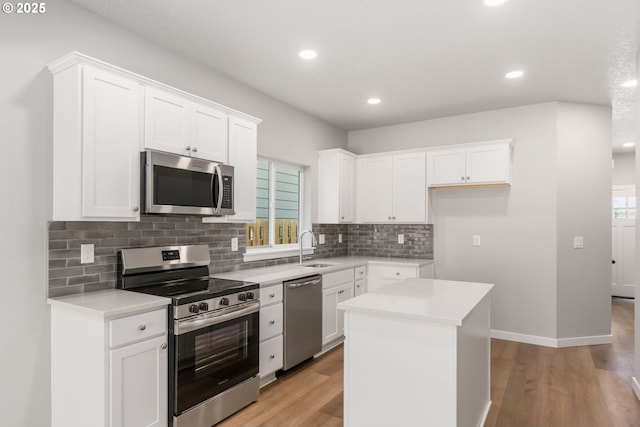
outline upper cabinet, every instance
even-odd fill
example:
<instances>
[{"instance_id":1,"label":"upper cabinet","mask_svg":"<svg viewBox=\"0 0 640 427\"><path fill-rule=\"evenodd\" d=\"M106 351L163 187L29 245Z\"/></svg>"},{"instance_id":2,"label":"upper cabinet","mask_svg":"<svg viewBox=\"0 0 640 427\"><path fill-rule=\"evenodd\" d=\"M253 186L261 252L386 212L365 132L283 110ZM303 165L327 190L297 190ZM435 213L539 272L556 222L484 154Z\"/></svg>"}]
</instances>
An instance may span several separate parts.
<instances>
[{"instance_id":1,"label":"upper cabinet","mask_svg":"<svg viewBox=\"0 0 640 427\"><path fill-rule=\"evenodd\" d=\"M227 149L228 115L222 110L186 98L164 90L149 86L145 90L145 131L144 148L158 150L188 156L227 163L228 159Z\"/></svg>"},{"instance_id":2,"label":"upper cabinet","mask_svg":"<svg viewBox=\"0 0 640 427\"><path fill-rule=\"evenodd\" d=\"M84 55L73 52L49 64L54 84L53 199L52 220L65 221L138 221L140 214L140 150L151 149L216 161L235 166L235 214L231 219L250 220L255 217L255 190L257 151L257 126L259 119L225 107Z\"/></svg>"},{"instance_id":3,"label":"upper cabinet","mask_svg":"<svg viewBox=\"0 0 640 427\"><path fill-rule=\"evenodd\" d=\"M354 221L355 171L355 155L340 149L318 151L318 221L322 223L349 223Z\"/></svg>"},{"instance_id":4,"label":"upper cabinet","mask_svg":"<svg viewBox=\"0 0 640 427\"><path fill-rule=\"evenodd\" d=\"M510 185L510 140L497 141L431 151L427 152L428 183L430 187L488 185Z\"/></svg>"},{"instance_id":5,"label":"upper cabinet","mask_svg":"<svg viewBox=\"0 0 640 427\"><path fill-rule=\"evenodd\" d=\"M358 159L357 167L358 171L358 222L381 223L421 223L427 221L427 200L425 158L425 152L411 152L403 154L363 156Z\"/></svg>"}]
</instances>

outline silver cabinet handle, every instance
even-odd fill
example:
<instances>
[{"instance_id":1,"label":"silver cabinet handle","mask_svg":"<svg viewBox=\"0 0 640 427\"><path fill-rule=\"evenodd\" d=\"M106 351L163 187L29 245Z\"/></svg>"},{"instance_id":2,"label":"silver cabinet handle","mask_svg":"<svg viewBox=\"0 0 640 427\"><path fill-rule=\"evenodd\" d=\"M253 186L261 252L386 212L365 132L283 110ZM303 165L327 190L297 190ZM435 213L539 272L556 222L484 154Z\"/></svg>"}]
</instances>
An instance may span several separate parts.
<instances>
[{"instance_id":1,"label":"silver cabinet handle","mask_svg":"<svg viewBox=\"0 0 640 427\"><path fill-rule=\"evenodd\" d=\"M396 272L396 275L398 276L401 274L398 272Z\"/></svg>"},{"instance_id":2,"label":"silver cabinet handle","mask_svg":"<svg viewBox=\"0 0 640 427\"><path fill-rule=\"evenodd\" d=\"M271 325L274 325L275 324L275 320L273 320L269 321L270 326Z\"/></svg>"},{"instance_id":3,"label":"silver cabinet handle","mask_svg":"<svg viewBox=\"0 0 640 427\"><path fill-rule=\"evenodd\" d=\"M163 350L167 348L167 344L166 343L162 343L164 344L161 344L161 349L163 349Z\"/></svg>"},{"instance_id":4,"label":"silver cabinet handle","mask_svg":"<svg viewBox=\"0 0 640 427\"><path fill-rule=\"evenodd\" d=\"M356 285L357 288L360 288L360 285Z\"/></svg>"},{"instance_id":5,"label":"silver cabinet handle","mask_svg":"<svg viewBox=\"0 0 640 427\"><path fill-rule=\"evenodd\" d=\"M388 219L391 220L392 219L389 215Z\"/></svg>"},{"instance_id":6,"label":"silver cabinet handle","mask_svg":"<svg viewBox=\"0 0 640 427\"><path fill-rule=\"evenodd\" d=\"M185 149L187 151L191 151L191 147L190 146L186 146Z\"/></svg>"},{"instance_id":7,"label":"silver cabinet handle","mask_svg":"<svg viewBox=\"0 0 640 427\"><path fill-rule=\"evenodd\" d=\"M275 355L274 354L270 354L269 357L270 359L274 359L275 357Z\"/></svg>"},{"instance_id":8,"label":"silver cabinet handle","mask_svg":"<svg viewBox=\"0 0 640 427\"><path fill-rule=\"evenodd\" d=\"M461 178L461 181L464 181L465 179L465 178L463 175Z\"/></svg>"},{"instance_id":9,"label":"silver cabinet handle","mask_svg":"<svg viewBox=\"0 0 640 427\"><path fill-rule=\"evenodd\" d=\"M393 216L392 219L395 220L396 218L397 217Z\"/></svg>"},{"instance_id":10,"label":"silver cabinet handle","mask_svg":"<svg viewBox=\"0 0 640 427\"><path fill-rule=\"evenodd\" d=\"M274 298L275 296L274 292L273 294L272 292L269 296L270 298Z\"/></svg>"},{"instance_id":11,"label":"silver cabinet handle","mask_svg":"<svg viewBox=\"0 0 640 427\"><path fill-rule=\"evenodd\" d=\"M466 180L469 181L470 179L469 175L468 177L467 175Z\"/></svg>"},{"instance_id":12,"label":"silver cabinet handle","mask_svg":"<svg viewBox=\"0 0 640 427\"><path fill-rule=\"evenodd\" d=\"M138 328L141 332L142 331L146 330L146 325L142 324L138 326Z\"/></svg>"},{"instance_id":13,"label":"silver cabinet handle","mask_svg":"<svg viewBox=\"0 0 640 427\"><path fill-rule=\"evenodd\" d=\"M132 209L133 212L138 212L139 208L138 206L134 206Z\"/></svg>"},{"instance_id":14,"label":"silver cabinet handle","mask_svg":"<svg viewBox=\"0 0 640 427\"><path fill-rule=\"evenodd\" d=\"M193 147L192 150L192 152L197 152L198 151L197 147Z\"/></svg>"}]
</instances>

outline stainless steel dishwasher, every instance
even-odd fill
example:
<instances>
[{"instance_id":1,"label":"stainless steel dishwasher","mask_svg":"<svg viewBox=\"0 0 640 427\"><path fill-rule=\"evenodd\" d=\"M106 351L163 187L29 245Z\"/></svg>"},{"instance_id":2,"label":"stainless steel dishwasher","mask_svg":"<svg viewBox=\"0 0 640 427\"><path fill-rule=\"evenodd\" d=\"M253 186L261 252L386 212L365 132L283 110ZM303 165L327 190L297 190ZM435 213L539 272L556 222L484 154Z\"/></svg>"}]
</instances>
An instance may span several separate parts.
<instances>
[{"instance_id":1,"label":"stainless steel dishwasher","mask_svg":"<svg viewBox=\"0 0 640 427\"><path fill-rule=\"evenodd\" d=\"M322 348L322 276L315 275L284 282L284 355L283 370L287 370L320 352Z\"/></svg>"}]
</instances>

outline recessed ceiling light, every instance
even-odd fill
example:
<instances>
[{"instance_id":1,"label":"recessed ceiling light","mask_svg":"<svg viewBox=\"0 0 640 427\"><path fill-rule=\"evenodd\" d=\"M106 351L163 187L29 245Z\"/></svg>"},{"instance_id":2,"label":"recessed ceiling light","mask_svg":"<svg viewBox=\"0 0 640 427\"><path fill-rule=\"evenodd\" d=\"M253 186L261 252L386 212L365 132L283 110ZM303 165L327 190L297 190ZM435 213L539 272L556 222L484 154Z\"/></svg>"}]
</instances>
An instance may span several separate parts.
<instances>
[{"instance_id":1,"label":"recessed ceiling light","mask_svg":"<svg viewBox=\"0 0 640 427\"><path fill-rule=\"evenodd\" d=\"M492 7L500 5L504 3L509 0L484 0L484 2L483 2L485 6Z\"/></svg>"},{"instance_id":2,"label":"recessed ceiling light","mask_svg":"<svg viewBox=\"0 0 640 427\"><path fill-rule=\"evenodd\" d=\"M632 88L637 86L638 82L638 80L634 79L632 79L621 84L622 87L627 88Z\"/></svg>"},{"instance_id":3,"label":"recessed ceiling light","mask_svg":"<svg viewBox=\"0 0 640 427\"><path fill-rule=\"evenodd\" d=\"M635 143L633 142L627 142L623 144L623 147L634 147L635 145Z\"/></svg>"},{"instance_id":4,"label":"recessed ceiling light","mask_svg":"<svg viewBox=\"0 0 640 427\"><path fill-rule=\"evenodd\" d=\"M521 70L515 70L505 74L505 78L509 79L513 79L522 77L524 74L525 73Z\"/></svg>"},{"instance_id":5,"label":"recessed ceiling light","mask_svg":"<svg viewBox=\"0 0 640 427\"><path fill-rule=\"evenodd\" d=\"M367 101L367 103L372 105L376 105L381 103L381 99L379 98L375 98L369 98Z\"/></svg>"},{"instance_id":6,"label":"recessed ceiling light","mask_svg":"<svg viewBox=\"0 0 640 427\"><path fill-rule=\"evenodd\" d=\"M304 59L313 59L317 57L317 52L313 50L303 50L299 52L299 56Z\"/></svg>"}]
</instances>

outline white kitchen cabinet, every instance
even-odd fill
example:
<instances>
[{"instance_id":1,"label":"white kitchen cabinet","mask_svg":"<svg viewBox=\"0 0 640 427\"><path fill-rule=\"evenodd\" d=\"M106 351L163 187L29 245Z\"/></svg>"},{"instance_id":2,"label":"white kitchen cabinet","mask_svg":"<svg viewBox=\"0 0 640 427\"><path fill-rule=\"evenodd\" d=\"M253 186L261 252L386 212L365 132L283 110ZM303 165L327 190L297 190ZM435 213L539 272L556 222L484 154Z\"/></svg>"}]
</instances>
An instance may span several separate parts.
<instances>
[{"instance_id":1,"label":"white kitchen cabinet","mask_svg":"<svg viewBox=\"0 0 640 427\"><path fill-rule=\"evenodd\" d=\"M366 271L366 266L355 267L355 280L354 295L357 296L361 295L367 292Z\"/></svg>"},{"instance_id":2,"label":"white kitchen cabinet","mask_svg":"<svg viewBox=\"0 0 640 427\"><path fill-rule=\"evenodd\" d=\"M254 222L256 215L256 193L257 171L257 122L231 115L229 117L229 164L234 167L234 205L235 215L226 217L231 221L244 222Z\"/></svg>"},{"instance_id":3,"label":"white kitchen cabinet","mask_svg":"<svg viewBox=\"0 0 640 427\"><path fill-rule=\"evenodd\" d=\"M142 304L138 304L135 314L129 314L115 304L128 299L127 291L111 290L59 298L51 307L52 427L93 426L118 427L168 426L168 364L167 317L166 306L150 306L148 295L132 297L138 300L146 299ZM113 318L97 309L101 305L107 307L120 317ZM81 302L77 305L59 302L64 300ZM141 306L150 311L139 312Z\"/></svg>"},{"instance_id":4,"label":"white kitchen cabinet","mask_svg":"<svg viewBox=\"0 0 640 427\"><path fill-rule=\"evenodd\" d=\"M75 64L69 67L54 63L49 66L54 76L53 192L52 220L131 221L139 220L139 150L141 138L142 94L140 83L117 74L86 65Z\"/></svg>"},{"instance_id":5,"label":"white kitchen cabinet","mask_svg":"<svg viewBox=\"0 0 640 427\"><path fill-rule=\"evenodd\" d=\"M367 280L367 290L370 291L378 289L385 285L393 283L397 283L410 278L433 278L433 265L432 263L421 266L417 265L410 265L390 262L382 264L378 263L368 265Z\"/></svg>"},{"instance_id":6,"label":"white kitchen cabinet","mask_svg":"<svg viewBox=\"0 0 640 427\"><path fill-rule=\"evenodd\" d=\"M275 373L283 367L283 289L282 282L278 284L266 287L260 289L260 328L259 363L260 383L262 387L276 379Z\"/></svg>"},{"instance_id":7,"label":"white kitchen cabinet","mask_svg":"<svg viewBox=\"0 0 640 427\"><path fill-rule=\"evenodd\" d=\"M338 311L337 304L341 302L354 297L354 268L347 269L328 273L322 275L323 288L322 292L323 298L322 304L323 314L323 325L322 329L323 339L323 346L332 346L332 343L336 345L340 343L343 337L344 325L342 312Z\"/></svg>"},{"instance_id":8,"label":"white kitchen cabinet","mask_svg":"<svg viewBox=\"0 0 640 427\"><path fill-rule=\"evenodd\" d=\"M438 150L430 151L427 154L428 183L430 187L486 185L508 185L510 181L510 139L485 143L481 143Z\"/></svg>"},{"instance_id":9,"label":"white kitchen cabinet","mask_svg":"<svg viewBox=\"0 0 640 427\"><path fill-rule=\"evenodd\" d=\"M427 219L426 165L424 152L413 152L402 154L366 156L358 159L357 167L358 171L358 216L359 222L370 223L424 223Z\"/></svg>"},{"instance_id":10,"label":"white kitchen cabinet","mask_svg":"<svg viewBox=\"0 0 640 427\"><path fill-rule=\"evenodd\" d=\"M151 86L147 86L145 90L145 134L144 147L171 153L227 163L227 114L222 110L200 103L191 100L178 94Z\"/></svg>"},{"instance_id":11,"label":"white kitchen cabinet","mask_svg":"<svg viewBox=\"0 0 640 427\"><path fill-rule=\"evenodd\" d=\"M318 201L318 222L323 223L349 223L354 221L355 189L355 155L340 149L318 151L318 174L319 178L318 187L319 194Z\"/></svg>"}]
</instances>

